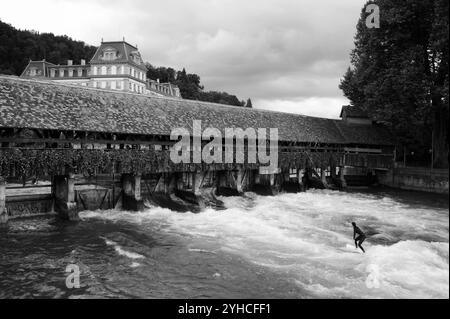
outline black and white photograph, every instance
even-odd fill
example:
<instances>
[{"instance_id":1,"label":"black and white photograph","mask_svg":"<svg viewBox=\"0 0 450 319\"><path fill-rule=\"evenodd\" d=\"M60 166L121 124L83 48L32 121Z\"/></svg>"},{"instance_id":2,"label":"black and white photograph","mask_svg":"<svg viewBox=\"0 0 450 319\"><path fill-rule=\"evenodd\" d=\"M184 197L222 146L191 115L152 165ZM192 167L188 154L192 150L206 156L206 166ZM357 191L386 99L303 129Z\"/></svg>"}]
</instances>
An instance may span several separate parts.
<instances>
[{"instance_id":1,"label":"black and white photograph","mask_svg":"<svg viewBox=\"0 0 450 319\"><path fill-rule=\"evenodd\" d=\"M139 299L169 301L164 318L282 318L275 302L311 300L449 299L449 0L126 0L0 0L0 299Z\"/></svg>"}]
</instances>

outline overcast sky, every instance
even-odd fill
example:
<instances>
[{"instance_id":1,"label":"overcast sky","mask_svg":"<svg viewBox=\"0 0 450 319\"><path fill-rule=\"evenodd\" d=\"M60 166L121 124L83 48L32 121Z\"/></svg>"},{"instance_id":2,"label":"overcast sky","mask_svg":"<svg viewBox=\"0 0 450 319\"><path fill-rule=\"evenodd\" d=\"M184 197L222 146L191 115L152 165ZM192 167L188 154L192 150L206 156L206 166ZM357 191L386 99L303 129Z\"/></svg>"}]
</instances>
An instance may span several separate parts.
<instances>
[{"instance_id":1,"label":"overcast sky","mask_svg":"<svg viewBox=\"0 0 450 319\"><path fill-rule=\"evenodd\" d=\"M206 90L222 90L236 95L241 99L252 98L254 107L324 117L338 117L341 106L348 103L338 88L339 81L349 64L349 53L352 49L357 20L365 0L144 0L0 0L0 19L18 28L68 35L74 39L98 46L101 40L121 40L123 36L132 44L137 44L145 61L157 66L169 66L179 69L185 67L188 72L199 74Z\"/></svg>"}]
</instances>

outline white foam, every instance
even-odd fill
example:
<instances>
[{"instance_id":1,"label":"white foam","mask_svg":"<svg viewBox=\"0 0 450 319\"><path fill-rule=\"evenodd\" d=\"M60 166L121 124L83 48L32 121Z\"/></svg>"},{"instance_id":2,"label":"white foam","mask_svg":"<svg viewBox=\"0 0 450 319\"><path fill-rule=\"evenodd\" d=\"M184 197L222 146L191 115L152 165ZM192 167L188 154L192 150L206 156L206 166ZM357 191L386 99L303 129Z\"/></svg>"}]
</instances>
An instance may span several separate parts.
<instances>
[{"instance_id":1,"label":"white foam","mask_svg":"<svg viewBox=\"0 0 450 319\"><path fill-rule=\"evenodd\" d=\"M207 210L199 214L178 214L167 209L153 208L137 213L115 211L103 212L84 212L82 218L103 218L115 222L124 221L141 225L149 225L155 229L182 237L192 252L210 251L237 254L251 262L281 273L318 297L385 298L449 298L448 231L448 210L406 205L388 197L379 199L376 195L327 191L312 191L299 194L285 194L274 197L264 197L248 194L247 198L235 197L222 199L228 209L221 211ZM363 246L366 250L366 255L355 248L352 236L351 221L356 222L364 231L369 229L378 234L369 235ZM120 245L115 251L121 251Z\"/></svg>"},{"instance_id":2,"label":"white foam","mask_svg":"<svg viewBox=\"0 0 450 319\"><path fill-rule=\"evenodd\" d=\"M115 242L106 238L101 237L105 240L105 243L109 246L113 246L113 247L118 254L129 258L132 259L145 259L145 256L141 255L137 253L131 252L124 249L119 245Z\"/></svg>"}]
</instances>

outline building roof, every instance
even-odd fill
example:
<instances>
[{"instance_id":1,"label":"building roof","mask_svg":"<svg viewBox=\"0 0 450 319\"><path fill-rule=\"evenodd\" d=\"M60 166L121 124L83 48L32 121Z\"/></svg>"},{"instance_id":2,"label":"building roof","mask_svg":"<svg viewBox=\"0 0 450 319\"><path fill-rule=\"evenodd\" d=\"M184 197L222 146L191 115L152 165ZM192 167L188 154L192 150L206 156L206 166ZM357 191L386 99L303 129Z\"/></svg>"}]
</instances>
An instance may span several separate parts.
<instances>
[{"instance_id":1,"label":"building roof","mask_svg":"<svg viewBox=\"0 0 450 319\"><path fill-rule=\"evenodd\" d=\"M48 67L53 69L58 68L68 69L73 68L86 68L86 69L90 68L90 66L86 64L84 65L79 64L75 64L71 65L52 65Z\"/></svg>"},{"instance_id":2,"label":"building roof","mask_svg":"<svg viewBox=\"0 0 450 319\"><path fill-rule=\"evenodd\" d=\"M211 103L104 90L37 80L32 80L0 76L0 127L7 127L82 131L154 135L170 135L174 128L183 128L192 129L193 120L202 120L202 129L213 127L224 132L225 128L278 128L279 140L283 141L342 144L392 145L392 141L388 132L382 127L353 125L349 128L340 120L311 117L301 115L222 105Z\"/></svg>"},{"instance_id":3,"label":"building roof","mask_svg":"<svg viewBox=\"0 0 450 319\"><path fill-rule=\"evenodd\" d=\"M346 117L359 118L369 118L368 113L363 110L360 107L352 105L344 105L341 110L340 117L342 118Z\"/></svg>"},{"instance_id":4,"label":"building roof","mask_svg":"<svg viewBox=\"0 0 450 319\"><path fill-rule=\"evenodd\" d=\"M91 64L98 64L121 63L129 63L141 69L142 70L146 71L146 67L141 58L139 63L132 59L133 54L140 56L138 49L130 44L124 41L112 41L110 42L102 42L101 44L90 61ZM106 60L102 59L103 50L111 49L115 51L117 55L117 58L113 60Z\"/></svg>"},{"instance_id":5,"label":"building roof","mask_svg":"<svg viewBox=\"0 0 450 319\"><path fill-rule=\"evenodd\" d=\"M40 71L40 76L44 77L48 75L47 72L47 68L50 66L55 66L55 65L49 62L45 61L45 58L44 60L38 61L34 61L30 60L28 64L24 70L21 75L23 77L27 77L26 72L28 70L31 68L35 68L35 69Z\"/></svg>"}]
</instances>

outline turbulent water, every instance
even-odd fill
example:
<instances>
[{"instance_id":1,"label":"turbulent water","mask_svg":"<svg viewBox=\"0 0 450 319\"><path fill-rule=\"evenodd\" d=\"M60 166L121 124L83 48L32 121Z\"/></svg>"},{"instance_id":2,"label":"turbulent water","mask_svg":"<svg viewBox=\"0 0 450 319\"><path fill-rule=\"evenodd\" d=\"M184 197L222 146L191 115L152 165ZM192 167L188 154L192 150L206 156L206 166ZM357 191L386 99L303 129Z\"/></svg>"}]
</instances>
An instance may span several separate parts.
<instances>
[{"instance_id":1,"label":"turbulent water","mask_svg":"<svg viewBox=\"0 0 450 319\"><path fill-rule=\"evenodd\" d=\"M78 223L62 223L48 217L10 222L7 228L0 231L0 298L13 297L52 297L75 298L105 297L184 298L449 298L449 223L448 198L424 194L388 191L366 192L309 191L305 193L263 197L250 193L243 197L222 198L227 208L221 211L207 210L199 214L182 214L151 206L145 212L102 211L81 213L82 221ZM369 235L365 243L366 255L356 249L352 240L352 220ZM80 289L66 288L66 266L75 263L80 269Z\"/></svg>"}]
</instances>

